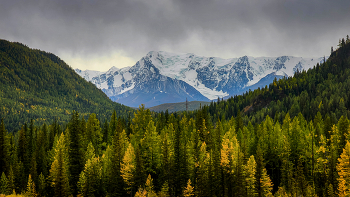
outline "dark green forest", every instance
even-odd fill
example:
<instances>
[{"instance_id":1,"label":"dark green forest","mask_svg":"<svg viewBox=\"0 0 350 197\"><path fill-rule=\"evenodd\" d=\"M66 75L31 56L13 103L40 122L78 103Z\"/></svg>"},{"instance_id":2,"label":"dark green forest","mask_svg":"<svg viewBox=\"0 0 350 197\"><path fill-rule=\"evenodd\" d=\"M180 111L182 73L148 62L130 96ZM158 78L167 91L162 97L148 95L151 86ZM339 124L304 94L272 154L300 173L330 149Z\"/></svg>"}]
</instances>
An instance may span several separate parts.
<instances>
[{"instance_id":1,"label":"dark green forest","mask_svg":"<svg viewBox=\"0 0 350 197\"><path fill-rule=\"evenodd\" d=\"M73 110L79 111L81 115L87 118L90 113L96 113L101 119L108 119L115 109L120 116L126 117L131 108L122 105L111 101L105 94L94 85L86 81L73 71L74 70L59 58L53 54L27 47L20 43L15 43L0 39L0 118L4 118L4 122L7 129L11 131L20 129L23 124L33 119L36 123L41 124L51 122L55 117L60 124L68 122Z\"/></svg>"},{"instance_id":2,"label":"dark green forest","mask_svg":"<svg viewBox=\"0 0 350 197\"><path fill-rule=\"evenodd\" d=\"M117 111L104 113L104 121L100 121L99 114L74 111L70 113L67 121L59 123L54 117L43 124L35 120L25 121L18 130L9 130L3 120L0 125L0 193L8 195L14 193L30 196L200 196L325 196L350 196L350 126L349 117L350 97L350 41L348 36L340 40L338 48L332 52L326 62L316 65L313 69L299 71L292 77L276 80L268 86L225 100L219 100L194 111L171 113L166 112L154 113L142 106L130 116L124 116Z\"/></svg>"}]
</instances>

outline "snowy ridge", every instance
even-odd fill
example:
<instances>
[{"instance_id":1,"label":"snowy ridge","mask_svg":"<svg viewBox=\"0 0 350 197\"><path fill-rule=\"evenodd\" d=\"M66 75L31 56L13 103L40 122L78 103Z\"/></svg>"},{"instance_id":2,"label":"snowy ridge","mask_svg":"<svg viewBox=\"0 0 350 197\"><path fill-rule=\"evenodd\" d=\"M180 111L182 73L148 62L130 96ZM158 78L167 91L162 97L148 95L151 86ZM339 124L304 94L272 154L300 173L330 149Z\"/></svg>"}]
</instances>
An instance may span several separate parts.
<instances>
[{"instance_id":1,"label":"snowy ridge","mask_svg":"<svg viewBox=\"0 0 350 197\"><path fill-rule=\"evenodd\" d=\"M79 69L75 69L75 72L85 79L85 80L90 81L95 77L98 76L104 72L89 70L85 70L83 71Z\"/></svg>"},{"instance_id":2,"label":"snowy ridge","mask_svg":"<svg viewBox=\"0 0 350 197\"><path fill-rule=\"evenodd\" d=\"M323 62L324 58L306 58L289 56L273 57L251 57L245 56L238 58L225 59L214 57L207 57L197 56L191 53L171 53L160 51L151 51L133 66L120 69L113 67L106 72L92 71L87 70L83 71L76 69L78 74L94 84L105 92L111 99L126 105L137 107L142 103L147 103L152 106L153 105L171 102L182 102L187 97L189 101L196 100L211 100L231 95L240 94L250 88L262 87L272 82L274 77L280 78L284 76L292 76L298 70L306 70L313 67L318 63Z\"/></svg>"},{"instance_id":3,"label":"snowy ridge","mask_svg":"<svg viewBox=\"0 0 350 197\"><path fill-rule=\"evenodd\" d=\"M195 88L205 96L210 99L214 99L230 95L228 91L224 91L220 83L227 84L230 78L236 75L230 75L230 71L240 71L245 73L245 76L248 80L244 87L252 86L269 74L274 72L278 75L285 76L293 76L297 69L302 70L306 70L323 61L323 57L317 58L305 58L288 56L274 57L259 57L257 58L244 56L240 58L225 59L213 57L201 57L190 53L186 54L178 54L163 52L164 51L156 52L152 51L147 54L155 67L159 69L161 74L172 78L184 81ZM210 76L204 79L198 75L204 72L211 73ZM208 80L212 81L215 85L208 87ZM207 84L203 84L205 80Z\"/></svg>"}]
</instances>

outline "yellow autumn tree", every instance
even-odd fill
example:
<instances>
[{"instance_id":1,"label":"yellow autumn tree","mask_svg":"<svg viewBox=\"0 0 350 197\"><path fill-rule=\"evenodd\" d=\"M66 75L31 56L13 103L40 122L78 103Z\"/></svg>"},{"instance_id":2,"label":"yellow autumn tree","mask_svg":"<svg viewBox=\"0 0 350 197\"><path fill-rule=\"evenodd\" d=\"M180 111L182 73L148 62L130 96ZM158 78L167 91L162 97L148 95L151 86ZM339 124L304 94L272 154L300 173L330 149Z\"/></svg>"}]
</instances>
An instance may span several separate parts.
<instances>
[{"instance_id":1,"label":"yellow autumn tree","mask_svg":"<svg viewBox=\"0 0 350 197\"><path fill-rule=\"evenodd\" d=\"M349 196L350 194L350 189L349 191L350 183L350 145L349 141L347 141L344 150L343 148L343 152L340 157L339 159L338 157L338 163L336 167L338 172L339 177L338 180L338 195L341 197Z\"/></svg>"},{"instance_id":2,"label":"yellow autumn tree","mask_svg":"<svg viewBox=\"0 0 350 197\"><path fill-rule=\"evenodd\" d=\"M135 197L147 197L147 191L144 189L140 187L137 192L136 191Z\"/></svg>"},{"instance_id":3,"label":"yellow autumn tree","mask_svg":"<svg viewBox=\"0 0 350 197\"><path fill-rule=\"evenodd\" d=\"M130 190L132 187L134 183L134 174L135 166L134 162L135 158L134 149L131 143L129 143L128 147L122 161L121 166L121 176L122 176L124 181L126 184L127 185L126 190Z\"/></svg>"},{"instance_id":4,"label":"yellow autumn tree","mask_svg":"<svg viewBox=\"0 0 350 197\"><path fill-rule=\"evenodd\" d=\"M150 173L147 178L145 186L145 190L146 190L148 194L147 196L150 197L155 197L157 196L155 192L154 193L153 178L152 180Z\"/></svg>"},{"instance_id":5,"label":"yellow autumn tree","mask_svg":"<svg viewBox=\"0 0 350 197\"><path fill-rule=\"evenodd\" d=\"M194 190L192 186L191 185L191 180L189 179L187 183L187 186L184 191L184 197L189 197L194 196L193 190Z\"/></svg>"},{"instance_id":6,"label":"yellow autumn tree","mask_svg":"<svg viewBox=\"0 0 350 197\"><path fill-rule=\"evenodd\" d=\"M236 166L237 158L238 157L239 145L236 136L232 136L230 131L224 135L222 142L221 157L220 164L224 169L227 173L233 173L233 166Z\"/></svg>"},{"instance_id":7,"label":"yellow autumn tree","mask_svg":"<svg viewBox=\"0 0 350 197\"><path fill-rule=\"evenodd\" d=\"M262 192L262 196L272 196L272 192L273 186L272 182L267 173L266 168L263 168L262 175L260 179L260 183Z\"/></svg>"}]
</instances>

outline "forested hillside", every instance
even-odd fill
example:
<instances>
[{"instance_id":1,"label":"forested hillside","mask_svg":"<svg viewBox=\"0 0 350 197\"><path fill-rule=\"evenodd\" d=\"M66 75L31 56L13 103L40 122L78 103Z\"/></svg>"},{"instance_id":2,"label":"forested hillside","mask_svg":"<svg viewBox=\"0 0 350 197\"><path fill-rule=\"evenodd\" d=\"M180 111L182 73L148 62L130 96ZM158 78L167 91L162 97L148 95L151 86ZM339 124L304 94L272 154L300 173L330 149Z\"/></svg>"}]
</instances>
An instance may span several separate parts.
<instances>
[{"instance_id":1,"label":"forested hillside","mask_svg":"<svg viewBox=\"0 0 350 197\"><path fill-rule=\"evenodd\" d=\"M31 49L19 43L12 43L5 40L0 40L0 117L4 119L4 123L9 131L19 130L22 125L32 119L39 124L53 120L55 117L60 123L67 122L73 110L77 110L83 115L87 117L89 113L96 113L102 118L110 117L113 111L116 110L120 116L126 116L131 109L127 107L113 102L100 90L92 84L87 82L73 71L73 69L55 55L43 51Z\"/></svg>"},{"instance_id":2,"label":"forested hillside","mask_svg":"<svg viewBox=\"0 0 350 197\"><path fill-rule=\"evenodd\" d=\"M28 195L49 196L184 196L258 196L348 196L350 183L350 130L348 97L350 84L350 41L348 37L341 41L338 49L332 53L327 62L307 71L300 71L295 77L276 81L268 87L207 106L195 111L172 113L154 113L142 106L134 113L133 118L118 118L115 112L108 121L100 122L99 117L92 113L86 120L76 112L72 113L65 129L52 120L50 125L43 124L39 126L29 122L21 127L20 131L14 134L6 131L3 123L0 124L0 169L2 173L0 181L0 193L9 194L14 192Z\"/></svg>"}]
</instances>

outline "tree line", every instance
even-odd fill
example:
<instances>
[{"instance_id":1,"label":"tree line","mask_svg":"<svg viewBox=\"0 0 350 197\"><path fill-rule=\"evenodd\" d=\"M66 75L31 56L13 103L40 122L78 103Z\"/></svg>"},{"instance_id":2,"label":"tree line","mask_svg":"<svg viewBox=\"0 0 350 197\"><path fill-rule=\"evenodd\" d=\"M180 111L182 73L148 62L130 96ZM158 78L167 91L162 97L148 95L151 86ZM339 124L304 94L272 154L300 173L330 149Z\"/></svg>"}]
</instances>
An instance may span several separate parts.
<instances>
[{"instance_id":1,"label":"tree line","mask_svg":"<svg viewBox=\"0 0 350 197\"><path fill-rule=\"evenodd\" d=\"M287 114L281 122L267 116L263 122L254 125L250 123L244 125L240 116L226 120L217 120L215 124L212 123L205 109L200 109L194 118L187 118L186 114L153 114L141 106L129 122L113 114L109 122L100 123L95 114L90 114L87 121L76 112L72 113L71 119L64 129L55 121L50 125L35 126L33 121L25 125L15 134L7 132L2 120L0 127L0 169L1 173L0 186L0 194L21 193L42 196L174 196L273 196L328 196L348 194L350 165L349 120L343 115L336 124L332 125L325 121L319 112L312 121L307 121L301 113L293 118Z\"/></svg>"}]
</instances>

